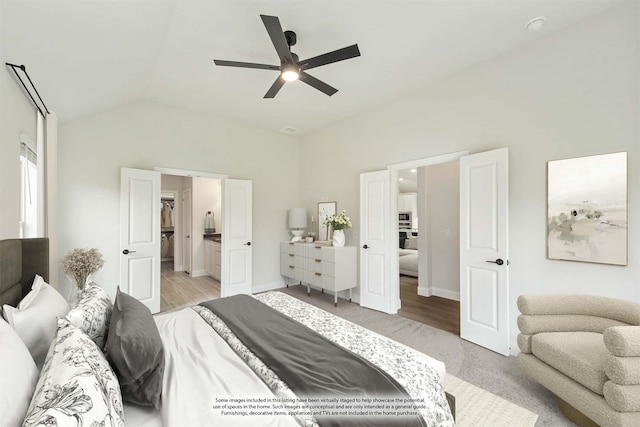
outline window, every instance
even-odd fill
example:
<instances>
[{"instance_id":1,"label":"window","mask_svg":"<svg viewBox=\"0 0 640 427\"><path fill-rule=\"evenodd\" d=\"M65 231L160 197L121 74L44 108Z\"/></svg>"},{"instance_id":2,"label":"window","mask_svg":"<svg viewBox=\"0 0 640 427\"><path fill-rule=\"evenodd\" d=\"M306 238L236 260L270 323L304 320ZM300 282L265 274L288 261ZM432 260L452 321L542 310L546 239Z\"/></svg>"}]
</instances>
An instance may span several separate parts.
<instances>
[{"instance_id":1,"label":"window","mask_svg":"<svg viewBox=\"0 0 640 427\"><path fill-rule=\"evenodd\" d=\"M19 234L20 238L25 238L40 237L44 236L44 197L43 186L44 180L42 156L37 155L43 151L44 127L43 117L38 113L36 143L25 133L21 133L19 137L20 147L20 215Z\"/></svg>"}]
</instances>

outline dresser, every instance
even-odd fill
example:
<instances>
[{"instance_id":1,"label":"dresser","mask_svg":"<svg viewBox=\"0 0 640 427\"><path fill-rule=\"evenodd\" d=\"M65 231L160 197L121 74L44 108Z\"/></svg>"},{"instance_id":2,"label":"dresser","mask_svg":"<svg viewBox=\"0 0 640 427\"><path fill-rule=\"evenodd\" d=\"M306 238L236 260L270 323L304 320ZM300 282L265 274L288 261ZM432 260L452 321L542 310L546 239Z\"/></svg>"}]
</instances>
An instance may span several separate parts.
<instances>
[{"instance_id":1,"label":"dresser","mask_svg":"<svg viewBox=\"0 0 640 427\"><path fill-rule=\"evenodd\" d=\"M285 282L288 287L288 280L292 279L300 283L306 283L309 296L311 287L319 288L323 291L328 290L334 292L334 303L337 307L337 292L349 289L349 301L351 301L351 290L357 286L357 252L355 246L336 247L319 245L312 243L301 243L281 242L281 275L285 277Z\"/></svg>"},{"instance_id":2,"label":"dresser","mask_svg":"<svg viewBox=\"0 0 640 427\"><path fill-rule=\"evenodd\" d=\"M205 238L203 243L204 245L204 261L205 272L210 276L219 281L221 280L221 242L211 239Z\"/></svg>"}]
</instances>

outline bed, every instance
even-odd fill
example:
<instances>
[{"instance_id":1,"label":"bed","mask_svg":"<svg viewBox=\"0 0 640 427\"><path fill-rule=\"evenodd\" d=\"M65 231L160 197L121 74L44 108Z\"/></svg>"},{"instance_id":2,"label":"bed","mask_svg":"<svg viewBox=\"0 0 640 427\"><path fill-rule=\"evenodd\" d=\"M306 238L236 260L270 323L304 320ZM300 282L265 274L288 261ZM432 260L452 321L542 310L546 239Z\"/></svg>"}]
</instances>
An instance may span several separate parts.
<instances>
[{"instance_id":1,"label":"bed","mask_svg":"<svg viewBox=\"0 0 640 427\"><path fill-rule=\"evenodd\" d=\"M418 277L418 259L417 238L407 238L404 242L404 247L399 248L399 274L414 277Z\"/></svg>"},{"instance_id":2,"label":"bed","mask_svg":"<svg viewBox=\"0 0 640 427\"><path fill-rule=\"evenodd\" d=\"M121 415L124 421L109 414L102 419L103 424L146 427L171 426L234 426L399 425L444 426L455 425L443 388L445 368L443 363L403 345L280 292L268 292L250 297L240 296L216 300L197 306L153 316L152 321L159 337L163 354L159 387L162 399L156 403L157 408L124 402L124 407L119 403L120 390L105 386L102 398L93 401ZM28 294L36 273L47 279L48 240L43 239L0 241L0 303L15 306ZM62 339L76 334L84 349L93 344L86 335L77 331L64 320L58 320L57 339L51 345L27 413L43 411L36 403L38 393L50 383L41 378L56 370L56 360L74 349L56 350ZM99 354L103 347L109 356L113 331L120 330L123 297L118 290L107 337L95 347L100 349L94 363L101 363L102 379L118 380L123 396L131 384L121 373L116 360ZM88 425L88 413L64 414L76 425ZM359 372L355 378L346 379L347 371ZM378 383L369 386L369 378L380 376ZM7 345L0 330L0 350ZM153 382L148 382L143 392L154 389ZM87 381L86 371L80 381Z\"/></svg>"}]
</instances>

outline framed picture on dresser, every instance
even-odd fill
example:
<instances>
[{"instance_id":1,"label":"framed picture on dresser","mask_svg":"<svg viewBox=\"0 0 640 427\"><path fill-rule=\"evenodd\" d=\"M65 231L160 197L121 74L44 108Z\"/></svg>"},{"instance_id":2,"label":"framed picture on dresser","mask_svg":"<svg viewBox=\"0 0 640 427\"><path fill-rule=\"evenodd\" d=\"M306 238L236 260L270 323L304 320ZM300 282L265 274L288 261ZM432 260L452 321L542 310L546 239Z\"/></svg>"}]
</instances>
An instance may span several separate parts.
<instances>
[{"instance_id":1,"label":"framed picture on dresser","mask_svg":"<svg viewBox=\"0 0 640 427\"><path fill-rule=\"evenodd\" d=\"M329 227L323 223L325 218L331 215L336 214L337 210L337 201L333 201L329 202L318 202L318 229L317 240L326 241L330 239L330 227Z\"/></svg>"}]
</instances>

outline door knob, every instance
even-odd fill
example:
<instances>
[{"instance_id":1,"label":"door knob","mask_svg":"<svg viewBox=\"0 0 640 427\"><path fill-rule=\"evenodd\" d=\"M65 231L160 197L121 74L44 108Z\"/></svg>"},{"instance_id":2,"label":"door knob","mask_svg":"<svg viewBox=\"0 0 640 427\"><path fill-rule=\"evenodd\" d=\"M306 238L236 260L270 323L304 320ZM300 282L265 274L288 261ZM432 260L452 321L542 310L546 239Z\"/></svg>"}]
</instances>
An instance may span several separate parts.
<instances>
[{"instance_id":1,"label":"door knob","mask_svg":"<svg viewBox=\"0 0 640 427\"><path fill-rule=\"evenodd\" d=\"M499 258L494 261L485 261L489 263L494 263L498 265L503 265L504 263L505 262L501 259Z\"/></svg>"},{"instance_id":2,"label":"door knob","mask_svg":"<svg viewBox=\"0 0 640 427\"><path fill-rule=\"evenodd\" d=\"M122 253L126 255L131 253L135 253L137 251L131 251L127 249L123 250Z\"/></svg>"},{"instance_id":3,"label":"door knob","mask_svg":"<svg viewBox=\"0 0 640 427\"><path fill-rule=\"evenodd\" d=\"M362 246L363 249L367 249L370 247L366 244Z\"/></svg>"},{"instance_id":4,"label":"door knob","mask_svg":"<svg viewBox=\"0 0 640 427\"><path fill-rule=\"evenodd\" d=\"M243 245L250 246L251 246L251 242L248 242Z\"/></svg>"}]
</instances>

